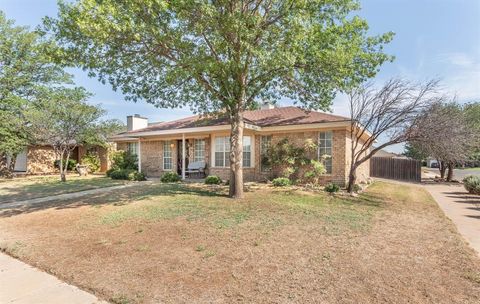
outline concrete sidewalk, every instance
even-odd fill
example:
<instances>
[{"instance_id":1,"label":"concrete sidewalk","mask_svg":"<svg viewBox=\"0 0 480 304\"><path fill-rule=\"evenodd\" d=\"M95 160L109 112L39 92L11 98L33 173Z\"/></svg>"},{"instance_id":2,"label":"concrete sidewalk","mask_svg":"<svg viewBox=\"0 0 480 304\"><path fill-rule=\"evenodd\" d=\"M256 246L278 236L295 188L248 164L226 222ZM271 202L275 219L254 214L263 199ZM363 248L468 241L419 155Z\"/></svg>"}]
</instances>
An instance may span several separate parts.
<instances>
[{"instance_id":1,"label":"concrete sidewalk","mask_svg":"<svg viewBox=\"0 0 480 304\"><path fill-rule=\"evenodd\" d=\"M87 304L100 303L107 304L107 302L99 300L98 298L91 294L81 290L74 286L65 283L53 276L39 270L9 256L4 254L0 253L0 303L29 304L63 304L67 303L72 304Z\"/></svg>"},{"instance_id":2,"label":"concrete sidewalk","mask_svg":"<svg viewBox=\"0 0 480 304\"><path fill-rule=\"evenodd\" d=\"M462 185L433 184L431 185L424 185L425 189L431 194L445 214L453 221L461 235L465 238L480 256L480 196L472 195L467 192Z\"/></svg>"}]
</instances>

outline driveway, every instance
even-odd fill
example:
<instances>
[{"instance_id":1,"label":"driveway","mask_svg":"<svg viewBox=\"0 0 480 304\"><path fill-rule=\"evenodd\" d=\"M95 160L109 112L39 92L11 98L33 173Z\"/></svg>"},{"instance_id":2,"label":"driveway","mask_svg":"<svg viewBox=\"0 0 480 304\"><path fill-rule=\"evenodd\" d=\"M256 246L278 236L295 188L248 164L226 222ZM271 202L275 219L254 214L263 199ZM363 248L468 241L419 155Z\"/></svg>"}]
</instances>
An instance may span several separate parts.
<instances>
[{"instance_id":1,"label":"driveway","mask_svg":"<svg viewBox=\"0 0 480 304\"><path fill-rule=\"evenodd\" d=\"M480 196L472 195L467 192L462 185L434 184L424 186L429 192L447 216L453 221L461 235L465 238L480 256Z\"/></svg>"}]
</instances>

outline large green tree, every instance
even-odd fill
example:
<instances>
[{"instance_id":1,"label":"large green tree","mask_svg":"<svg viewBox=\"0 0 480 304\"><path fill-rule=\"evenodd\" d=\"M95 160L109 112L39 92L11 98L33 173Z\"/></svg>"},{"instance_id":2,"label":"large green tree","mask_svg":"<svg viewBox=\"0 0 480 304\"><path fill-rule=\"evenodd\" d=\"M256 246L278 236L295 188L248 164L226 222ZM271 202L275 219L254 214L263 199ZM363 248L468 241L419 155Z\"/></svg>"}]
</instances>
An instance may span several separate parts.
<instances>
[{"instance_id":1,"label":"large green tree","mask_svg":"<svg viewBox=\"0 0 480 304\"><path fill-rule=\"evenodd\" d=\"M16 155L29 144L30 138L24 114L30 103L36 96L41 88L70 80L70 76L65 73L62 68L52 62L46 54L46 50L52 47L50 43L42 40L38 33L30 31L24 27L15 26L13 21L6 19L5 15L0 10L0 176L11 176ZM12 160L8 168L7 164L7 157Z\"/></svg>"},{"instance_id":2,"label":"large green tree","mask_svg":"<svg viewBox=\"0 0 480 304\"><path fill-rule=\"evenodd\" d=\"M371 37L367 36L368 25L366 21L355 15L355 10L359 9L358 1L351 0L220 0L216 1L184 0L175 1L157 0L79 0L72 3L60 2L58 18L45 18L45 30L51 33L63 48L58 54L66 64L80 65L103 82L109 82L115 89L120 88L127 98L133 100L142 99L159 107L178 107L189 106L195 112L227 115L231 123L230 182L230 197L243 197L242 142L244 124L243 113L260 101L274 101L284 96L308 109L328 109L336 92L352 87L375 75L380 65L392 57L383 53L382 47L392 39L392 33Z\"/></svg>"},{"instance_id":3,"label":"large green tree","mask_svg":"<svg viewBox=\"0 0 480 304\"><path fill-rule=\"evenodd\" d=\"M49 88L44 90L38 94L36 99L31 105L25 115L30 130L35 143L52 146L60 163L60 175L61 181L66 181L66 175L69 159L72 151L79 145L104 145L108 137L115 129L117 132L120 126L117 120L107 121L101 119L106 112L99 106L91 105L86 102L91 95L82 87L70 88L58 87L56 88Z\"/></svg>"}]
</instances>

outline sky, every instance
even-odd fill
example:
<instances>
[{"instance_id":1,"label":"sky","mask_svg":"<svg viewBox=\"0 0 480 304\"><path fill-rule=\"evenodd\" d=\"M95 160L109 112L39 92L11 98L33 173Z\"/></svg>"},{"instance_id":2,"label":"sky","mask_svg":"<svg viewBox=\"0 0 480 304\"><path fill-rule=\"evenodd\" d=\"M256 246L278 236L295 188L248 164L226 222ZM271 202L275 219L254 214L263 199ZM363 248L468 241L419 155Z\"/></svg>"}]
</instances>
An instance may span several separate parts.
<instances>
[{"instance_id":1,"label":"sky","mask_svg":"<svg viewBox=\"0 0 480 304\"><path fill-rule=\"evenodd\" d=\"M385 47L385 52L395 56L394 62L384 64L374 81L380 83L392 77L400 77L414 81L420 81L433 78L441 79L443 88L447 93L456 94L459 102L480 101L480 0L360 0L362 9L356 13L366 19L370 27L369 34L374 35L390 31L396 33L393 41ZM84 87L94 95L89 102L102 105L108 112L108 118L116 118L126 122L126 115L137 114L147 117L151 121L166 121L184 117L190 114L189 109L160 109L144 102L136 102L126 101L120 92L114 92L109 84L103 85L96 79L87 77L87 72L78 69L68 69L74 76L76 84ZM14 19L17 25L25 25L33 28L39 24L44 16L56 16L57 12L56 0L0 0L0 8L9 19ZM332 110L335 114L349 116L345 97L340 95L333 101ZM401 152L401 145L386 150ZM283 99L278 105L289 105L289 101Z\"/></svg>"}]
</instances>

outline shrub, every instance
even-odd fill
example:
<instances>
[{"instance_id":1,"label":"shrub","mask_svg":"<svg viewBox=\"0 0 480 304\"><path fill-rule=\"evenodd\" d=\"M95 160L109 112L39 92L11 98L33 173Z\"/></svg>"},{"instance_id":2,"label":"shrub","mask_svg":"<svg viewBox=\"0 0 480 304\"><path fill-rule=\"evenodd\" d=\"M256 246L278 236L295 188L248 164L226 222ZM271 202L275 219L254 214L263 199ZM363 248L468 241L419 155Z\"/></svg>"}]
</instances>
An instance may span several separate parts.
<instances>
[{"instance_id":1,"label":"shrub","mask_svg":"<svg viewBox=\"0 0 480 304\"><path fill-rule=\"evenodd\" d=\"M119 169L110 168L110 170L109 168L106 172L106 176L108 177L111 177L111 174L115 171Z\"/></svg>"},{"instance_id":2,"label":"shrub","mask_svg":"<svg viewBox=\"0 0 480 304\"><path fill-rule=\"evenodd\" d=\"M87 153L86 155L82 157L81 162L83 164L88 166L90 172L97 172L100 168L101 163L98 155L90 153Z\"/></svg>"},{"instance_id":3,"label":"shrub","mask_svg":"<svg viewBox=\"0 0 480 304\"><path fill-rule=\"evenodd\" d=\"M136 181L145 181L146 179L145 174L141 172L136 171L132 171L134 172L129 173L128 178L129 180Z\"/></svg>"},{"instance_id":4,"label":"shrub","mask_svg":"<svg viewBox=\"0 0 480 304\"><path fill-rule=\"evenodd\" d=\"M340 189L340 188L337 184L333 183L328 183L330 184L327 184L324 188L325 191L329 193L334 193L339 191Z\"/></svg>"},{"instance_id":5,"label":"shrub","mask_svg":"<svg viewBox=\"0 0 480 304\"><path fill-rule=\"evenodd\" d=\"M138 170L138 163L137 156L126 151L115 151L110 155L112 163L111 168L114 169L123 169Z\"/></svg>"},{"instance_id":6,"label":"shrub","mask_svg":"<svg viewBox=\"0 0 480 304\"><path fill-rule=\"evenodd\" d=\"M77 161L73 160L74 159L69 159L68 162L67 167L67 171L71 171L74 170L76 165L77 165ZM54 163L54 167L56 168L60 168L60 160L55 160Z\"/></svg>"},{"instance_id":7,"label":"shrub","mask_svg":"<svg viewBox=\"0 0 480 304\"><path fill-rule=\"evenodd\" d=\"M166 183L171 183L180 181L180 176L175 172L168 172L164 174L163 174L161 178L161 182Z\"/></svg>"},{"instance_id":8,"label":"shrub","mask_svg":"<svg viewBox=\"0 0 480 304\"><path fill-rule=\"evenodd\" d=\"M304 174L305 181L317 185L322 175L326 173L326 169L324 165L321 161L313 160L312 158L309 165L307 170Z\"/></svg>"},{"instance_id":9,"label":"shrub","mask_svg":"<svg viewBox=\"0 0 480 304\"><path fill-rule=\"evenodd\" d=\"M480 177L478 176L468 176L463 179L464 186L467 191L472 194L480 194Z\"/></svg>"},{"instance_id":10,"label":"shrub","mask_svg":"<svg viewBox=\"0 0 480 304\"><path fill-rule=\"evenodd\" d=\"M129 169L117 169L111 170L111 168L107 174L113 179L122 180L141 181L145 181L146 179L144 174L135 170Z\"/></svg>"},{"instance_id":11,"label":"shrub","mask_svg":"<svg viewBox=\"0 0 480 304\"><path fill-rule=\"evenodd\" d=\"M214 175L209 175L211 176L207 176L205 180L205 184L221 184L222 182L222 181L218 176Z\"/></svg>"},{"instance_id":12,"label":"shrub","mask_svg":"<svg viewBox=\"0 0 480 304\"><path fill-rule=\"evenodd\" d=\"M282 187L289 186L291 183L290 179L283 177L279 177L281 178L276 178L272 180L272 184L276 187Z\"/></svg>"}]
</instances>

